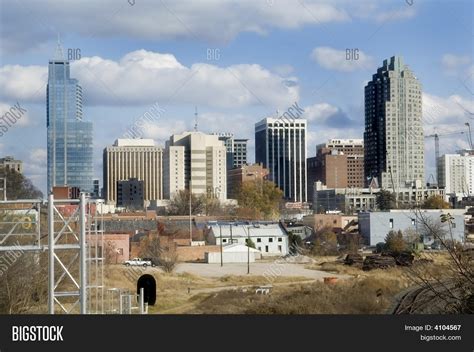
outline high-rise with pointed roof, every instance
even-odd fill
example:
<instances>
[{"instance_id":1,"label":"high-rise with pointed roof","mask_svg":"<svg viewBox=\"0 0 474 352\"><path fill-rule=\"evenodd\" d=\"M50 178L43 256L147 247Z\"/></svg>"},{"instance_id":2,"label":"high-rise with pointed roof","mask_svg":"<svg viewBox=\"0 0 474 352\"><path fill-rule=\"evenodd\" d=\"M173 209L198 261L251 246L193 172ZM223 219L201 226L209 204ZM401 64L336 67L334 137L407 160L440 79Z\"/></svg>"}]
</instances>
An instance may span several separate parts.
<instances>
[{"instance_id":1,"label":"high-rise with pointed roof","mask_svg":"<svg viewBox=\"0 0 474 352\"><path fill-rule=\"evenodd\" d=\"M64 57L61 45L58 39L58 44L54 58L49 61L47 92L47 147L48 193L55 186L65 186L77 187L86 192L93 192L93 167L92 156L93 152L92 141L92 122L83 121L82 100L82 89L77 80L70 77L70 63Z\"/></svg>"},{"instance_id":2,"label":"high-rise with pointed roof","mask_svg":"<svg viewBox=\"0 0 474 352\"><path fill-rule=\"evenodd\" d=\"M364 144L365 176L367 185L375 180L377 184L386 189L395 190L414 187L421 188L424 184L424 140L422 118L422 88L420 83L413 73L403 61L401 57L395 56L385 61L365 87L365 123Z\"/></svg>"}]
</instances>

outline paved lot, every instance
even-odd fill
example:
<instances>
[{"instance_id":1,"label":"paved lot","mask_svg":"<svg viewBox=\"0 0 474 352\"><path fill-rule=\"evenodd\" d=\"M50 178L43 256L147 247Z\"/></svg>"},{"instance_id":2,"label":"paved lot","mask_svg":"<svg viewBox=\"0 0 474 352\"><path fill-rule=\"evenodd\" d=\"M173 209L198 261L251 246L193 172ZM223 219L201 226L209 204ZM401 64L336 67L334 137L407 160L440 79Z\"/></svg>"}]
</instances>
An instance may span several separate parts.
<instances>
[{"instance_id":1,"label":"paved lot","mask_svg":"<svg viewBox=\"0 0 474 352\"><path fill-rule=\"evenodd\" d=\"M321 280L325 277L331 276L340 278L349 277L345 275L338 275L317 270L305 269L303 264L297 264L274 262L259 262L250 264L250 275L263 275L268 276L305 277L309 279ZM226 264L222 267L218 264L194 263L182 263L177 265L175 272L180 273L187 272L196 275L206 277L219 277L229 275L247 275L247 263L238 263Z\"/></svg>"}]
</instances>

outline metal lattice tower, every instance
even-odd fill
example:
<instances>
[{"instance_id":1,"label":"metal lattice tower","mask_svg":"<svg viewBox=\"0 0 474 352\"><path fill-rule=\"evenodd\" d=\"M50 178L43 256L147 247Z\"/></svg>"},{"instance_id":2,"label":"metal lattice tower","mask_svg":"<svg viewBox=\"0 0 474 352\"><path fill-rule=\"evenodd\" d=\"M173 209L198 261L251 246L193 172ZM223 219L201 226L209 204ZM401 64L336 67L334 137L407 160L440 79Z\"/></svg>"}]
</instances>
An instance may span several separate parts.
<instances>
[{"instance_id":1,"label":"metal lattice tower","mask_svg":"<svg viewBox=\"0 0 474 352\"><path fill-rule=\"evenodd\" d=\"M50 314L60 313L103 314L103 297L104 287L103 282L104 246L103 235L104 231L102 218L99 214L97 207L102 205L100 200L91 200L82 192L79 200L63 199L55 199L51 194L46 203L39 199L29 200L0 201L0 252L30 251L37 252L48 251L48 310ZM48 214L48 230L47 241L41 237L41 222L40 212L42 204L47 204Z\"/></svg>"}]
</instances>

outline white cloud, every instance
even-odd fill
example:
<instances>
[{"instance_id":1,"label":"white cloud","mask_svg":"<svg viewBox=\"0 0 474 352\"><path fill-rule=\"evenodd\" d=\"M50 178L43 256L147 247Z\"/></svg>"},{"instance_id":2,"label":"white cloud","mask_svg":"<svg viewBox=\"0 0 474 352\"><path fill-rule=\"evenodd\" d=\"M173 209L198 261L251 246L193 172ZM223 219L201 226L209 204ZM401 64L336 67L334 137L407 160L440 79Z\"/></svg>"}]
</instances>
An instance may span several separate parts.
<instances>
[{"instance_id":1,"label":"white cloud","mask_svg":"<svg viewBox=\"0 0 474 352\"><path fill-rule=\"evenodd\" d=\"M412 7L408 7L404 4L401 8L393 10L388 11L384 11L375 14L375 18L376 22L381 23L387 22L390 21L395 21L408 19L414 17L416 13L415 9Z\"/></svg>"},{"instance_id":2,"label":"white cloud","mask_svg":"<svg viewBox=\"0 0 474 352\"><path fill-rule=\"evenodd\" d=\"M423 93L423 121L425 132L430 134L436 132L441 133L442 131L451 132L462 130L466 127L464 125L469 119L469 112L474 113L474 101L462 97L458 95L452 95L446 98L433 95L427 93Z\"/></svg>"},{"instance_id":3,"label":"white cloud","mask_svg":"<svg viewBox=\"0 0 474 352\"><path fill-rule=\"evenodd\" d=\"M31 121L29 117L28 111L24 112L18 112L15 106L17 103L10 105L6 104L8 103L0 102L0 117L4 116L5 113L12 111L15 115L20 117L16 120L16 122L13 126L21 127L25 127L31 125ZM20 104L19 105L21 109L22 109L26 108Z\"/></svg>"},{"instance_id":4,"label":"white cloud","mask_svg":"<svg viewBox=\"0 0 474 352\"><path fill-rule=\"evenodd\" d=\"M169 40L185 38L218 43L222 43L233 39L241 33L250 32L262 35L275 28L294 29L309 25L318 25L327 23L348 21L350 18L346 10L333 4L329 1L321 1L307 0L299 2L278 0L274 1L253 1L203 0L194 2L180 0L166 1L139 0L131 7L126 0L118 2L113 0L94 1L72 0L59 3L55 0L46 0L40 3L33 0L23 0L21 5L15 4L4 8L2 39L6 50L17 50L38 45L46 40L55 38L55 33L67 32L83 36L132 38L150 40ZM31 26L35 26L34 35L29 39L19 28Z\"/></svg>"},{"instance_id":5,"label":"white cloud","mask_svg":"<svg viewBox=\"0 0 474 352\"><path fill-rule=\"evenodd\" d=\"M184 131L189 130L189 128L183 120L174 120L163 119L155 123L148 122L144 124L143 133L143 138L151 138L155 140L159 145L164 145L165 141L169 139L170 136L174 134L181 133Z\"/></svg>"},{"instance_id":6,"label":"white cloud","mask_svg":"<svg viewBox=\"0 0 474 352\"><path fill-rule=\"evenodd\" d=\"M307 119L309 122L322 123L326 121L329 117L337 113L339 110L338 108L327 103L318 103L320 104L315 104L304 108L305 111L303 115L303 118Z\"/></svg>"},{"instance_id":7,"label":"white cloud","mask_svg":"<svg viewBox=\"0 0 474 352\"><path fill-rule=\"evenodd\" d=\"M468 75L471 68L466 68L471 62L471 58L467 55L457 55L448 53L442 56L441 63L445 72L450 75L457 75L461 73L467 72Z\"/></svg>"},{"instance_id":8,"label":"white cloud","mask_svg":"<svg viewBox=\"0 0 474 352\"><path fill-rule=\"evenodd\" d=\"M196 63L187 68L171 54L164 54L143 50L138 50L127 54L118 61L109 60L98 57L86 57L71 63L71 76L78 79L84 91L86 105L134 105L154 103L158 100L161 104L178 103L193 104L232 108L264 104L271 107L282 105L286 106L299 99L299 88L293 81L290 85L287 79L272 73L258 64L243 64L221 67L204 63ZM0 68L0 93L4 98L30 102L45 102L46 67L14 65ZM38 91L37 86L44 88Z\"/></svg>"},{"instance_id":9,"label":"white cloud","mask_svg":"<svg viewBox=\"0 0 474 352\"><path fill-rule=\"evenodd\" d=\"M320 65L325 68L331 70L342 71L347 72L356 70L361 69L365 69L373 67L374 65L373 59L362 51L358 51L358 59L346 59L346 50L339 50L329 47L318 47L313 50L311 54L311 58Z\"/></svg>"},{"instance_id":10,"label":"white cloud","mask_svg":"<svg viewBox=\"0 0 474 352\"><path fill-rule=\"evenodd\" d=\"M62 2L47 0L40 2L33 0L24 0L20 3L13 3L3 9L2 22L4 30L0 33L3 48L7 52L15 52L26 49L34 50L43 46L45 42L56 40L56 33L69 33L73 36L108 38L114 37L158 41L162 40L187 39L203 41L216 44L225 43L232 40L242 33L255 33L262 36L275 29L297 29L307 26L323 26L330 23L344 23L356 18L380 23L407 19L415 16L415 8L402 1L381 3L377 0L354 1L350 0L267 0L254 1L216 0L187 1L181 0L167 1L139 0L132 6L126 1L103 0L97 1L70 0ZM34 31L24 30L34 26Z\"/></svg>"},{"instance_id":11,"label":"white cloud","mask_svg":"<svg viewBox=\"0 0 474 352\"><path fill-rule=\"evenodd\" d=\"M44 102L46 89L47 77L47 67L43 66L36 66L7 65L0 67L0 95L6 99L17 100L20 102Z\"/></svg>"}]
</instances>

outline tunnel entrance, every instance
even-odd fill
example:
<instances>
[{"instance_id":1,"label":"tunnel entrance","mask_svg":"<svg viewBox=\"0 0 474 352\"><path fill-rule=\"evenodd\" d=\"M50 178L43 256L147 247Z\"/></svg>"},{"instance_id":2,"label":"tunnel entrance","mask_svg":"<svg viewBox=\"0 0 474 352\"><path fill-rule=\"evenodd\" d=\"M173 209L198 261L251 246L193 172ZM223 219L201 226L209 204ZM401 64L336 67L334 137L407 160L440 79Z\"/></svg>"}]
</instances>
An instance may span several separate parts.
<instances>
[{"instance_id":1,"label":"tunnel entrance","mask_svg":"<svg viewBox=\"0 0 474 352\"><path fill-rule=\"evenodd\" d=\"M146 274L140 277L137 282L137 292L138 296L140 293L140 289L143 288L144 290L144 302L152 306L156 303L156 281L155 279L152 275Z\"/></svg>"}]
</instances>

